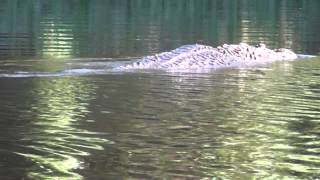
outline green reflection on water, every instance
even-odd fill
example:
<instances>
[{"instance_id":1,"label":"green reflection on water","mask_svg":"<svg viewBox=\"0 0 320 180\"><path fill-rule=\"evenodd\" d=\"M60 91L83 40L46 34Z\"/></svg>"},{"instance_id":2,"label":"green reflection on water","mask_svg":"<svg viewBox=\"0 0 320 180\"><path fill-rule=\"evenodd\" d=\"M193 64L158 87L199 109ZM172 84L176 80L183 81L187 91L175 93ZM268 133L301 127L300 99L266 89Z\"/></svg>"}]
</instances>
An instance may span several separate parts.
<instances>
[{"instance_id":1,"label":"green reflection on water","mask_svg":"<svg viewBox=\"0 0 320 180\"><path fill-rule=\"evenodd\" d=\"M32 167L27 176L31 178L52 179L81 179L81 176L73 171L82 168L81 157L90 155L90 150L103 150L101 144L112 143L108 140L95 137L96 133L77 128L77 124L86 120L86 116L89 112L87 108L92 97L92 93L93 87L88 85L87 80L76 78L69 78L65 78L45 79L34 81L35 88L32 93L33 97L37 99L36 104L31 104L34 118L30 125L31 129L24 138L33 140L31 145L26 145L30 152L18 152L22 155L33 161L37 167L34 172Z\"/></svg>"}]
</instances>

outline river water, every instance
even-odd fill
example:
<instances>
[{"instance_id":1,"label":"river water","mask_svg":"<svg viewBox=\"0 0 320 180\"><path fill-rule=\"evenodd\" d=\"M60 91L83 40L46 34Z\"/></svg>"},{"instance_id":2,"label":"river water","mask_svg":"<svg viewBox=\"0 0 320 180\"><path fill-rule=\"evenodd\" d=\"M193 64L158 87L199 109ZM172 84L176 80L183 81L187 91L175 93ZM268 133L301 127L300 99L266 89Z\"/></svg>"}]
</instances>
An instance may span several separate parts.
<instances>
[{"instance_id":1,"label":"river water","mask_svg":"<svg viewBox=\"0 0 320 180\"><path fill-rule=\"evenodd\" d=\"M226 69L209 72L161 72L157 71L119 72L110 71L111 67L146 55L166 51L186 44L199 43L215 46L223 44L244 42L252 44L263 42L270 48L287 47L301 54L320 55L320 0L270 0L266 1L250 0L186 0L182 1L162 0L76 0L72 1L54 0L0 0L0 173L0 179L191 179L315 179L320 177L320 58L316 57L288 62L279 62L258 67Z\"/></svg>"}]
</instances>

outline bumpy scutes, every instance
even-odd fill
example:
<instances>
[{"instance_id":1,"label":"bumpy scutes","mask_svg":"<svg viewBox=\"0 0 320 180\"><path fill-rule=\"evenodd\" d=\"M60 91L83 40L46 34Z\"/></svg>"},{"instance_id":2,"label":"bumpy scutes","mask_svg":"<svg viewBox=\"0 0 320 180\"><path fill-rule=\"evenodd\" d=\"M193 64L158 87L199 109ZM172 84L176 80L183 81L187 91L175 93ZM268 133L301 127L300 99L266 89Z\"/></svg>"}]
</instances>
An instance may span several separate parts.
<instances>
[{"instance_id":1,"label":"bumpy scutes","mask_svg":"<svg viewBox=\"0 0 320 180\"><path fill-rule=\"evenodd\" d=\"M256 46L251 46L245 43L238 44L232 44L230 45L226 44L222 46L215 48L209 46L196 44L194 45L185 45L169 52L165 52L151 56L147 56L131 64L126 65L118 67L118 69L124 69L128 70L135 69L153 69L170 70L203 69L208 69L239 66L257 64L266 63L281 60L292 60L297 58L297 55L289 49L284 49L284 48L272 50L267 48L264 44L260 44Z\"/></svg>"}]
</instances>

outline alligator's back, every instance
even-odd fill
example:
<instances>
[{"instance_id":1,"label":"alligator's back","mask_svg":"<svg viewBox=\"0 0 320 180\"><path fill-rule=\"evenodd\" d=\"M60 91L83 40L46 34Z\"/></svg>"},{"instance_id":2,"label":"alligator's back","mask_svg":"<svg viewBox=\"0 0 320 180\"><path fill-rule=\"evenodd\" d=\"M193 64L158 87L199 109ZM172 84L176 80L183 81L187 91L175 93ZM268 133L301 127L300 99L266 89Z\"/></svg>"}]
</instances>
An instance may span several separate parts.
<instances>
[{"instance_id":1,"label":"alligator's back","mask_svg":"<svg viewBox=\"0 0 320 180\"><path fill-rule=\"evenodd\" d=\"M178 48L169 52L165 52L151 56L147 56L131 64L119 67L118 69L162 69L166 70L197 69L202 69L215 68L235 66L261 63L270 62L277 60L295 59L297 57L292 51L285 49L272 50L265 47L265 45L251 46L244 43L240 43L239 45L224 45L221 47L214 48L209 46L201 45L197 44L193 45L186 45Z\"/></svg>"},{"instance_id":2,"label":"alligator's back","mask_svg":"<svg viewBox=\"0 0 320 180\"><path fill-rule=\"evenodd\" d=\"M216 50L215 48L208 46L200 45L197 44L193 45L185 45L173 50L169 52L165 52L151 56L148 56L144 57L138 61L128 65L120 67L126 69L160 69L169 68L167 69L174 68L182 68L183 64L187 63L191 64L196 62L197 56L199 57L209 53L215 52Z\"/></svg>"}]
</instances>

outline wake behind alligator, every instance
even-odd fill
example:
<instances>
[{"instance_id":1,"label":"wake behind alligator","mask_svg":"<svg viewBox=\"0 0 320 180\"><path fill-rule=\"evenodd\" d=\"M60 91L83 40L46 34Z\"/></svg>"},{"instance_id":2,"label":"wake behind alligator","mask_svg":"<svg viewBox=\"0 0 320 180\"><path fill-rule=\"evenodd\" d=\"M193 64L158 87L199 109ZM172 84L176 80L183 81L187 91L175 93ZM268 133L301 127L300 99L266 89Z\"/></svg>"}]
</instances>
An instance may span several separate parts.
<instances>
[{"instance_id":1,"label":"wake behind alligator","mask_svg":"<svg viewBox=\"0 0 320 180\"><path fill-rule=\"evenodd\" d=\"M148 69L171 70L189 70L214 69L230 67L235 67L269 63L271 62L285 60L293 60L298 58L298 55L292 51L288 49L281 48L272 50L267 48L264 44L259 44L255 46L251 46L245 43L241 43L239 44L235 44L219 46L215 48L210 46L202 45L198 44L190 45L185 45L169 52L165 52L151 56L144 57L137 61L130 64L120 66L115 68L118 70L125 70Z\"/></svg>"}]
</instances>

